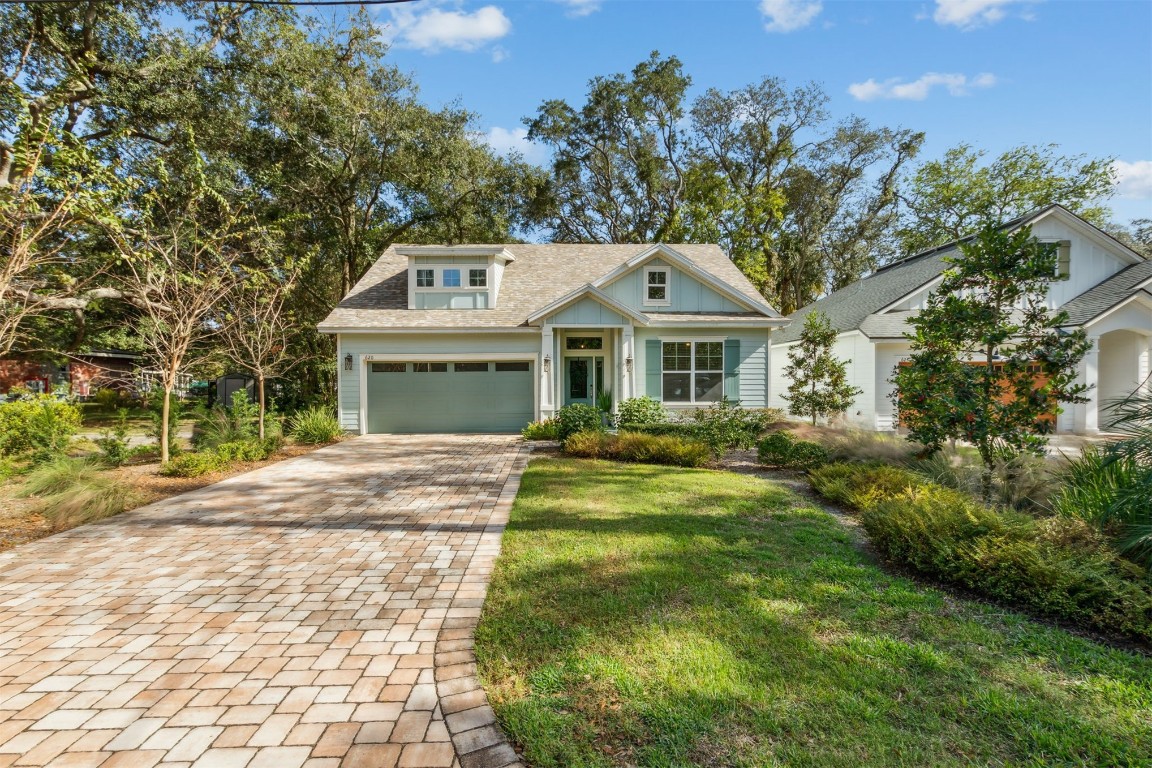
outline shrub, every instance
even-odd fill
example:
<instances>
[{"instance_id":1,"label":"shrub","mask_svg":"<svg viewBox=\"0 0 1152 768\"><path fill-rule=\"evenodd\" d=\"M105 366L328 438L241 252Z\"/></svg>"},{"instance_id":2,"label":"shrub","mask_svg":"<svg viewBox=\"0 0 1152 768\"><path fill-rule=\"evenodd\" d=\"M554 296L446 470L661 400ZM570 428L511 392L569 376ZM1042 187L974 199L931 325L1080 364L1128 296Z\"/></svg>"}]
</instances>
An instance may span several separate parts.
<instances>
[{"instance_id":1,"label":"shrub","mask_svg":"<svg viewBox=\"0 0 1152 768\"><path fill-rule=\"evenodd\" d=\"M81 424L81 410L75 405L51 395L33 395L29 394L7 403L0 403L0 456L16 456L27 455L35 464L51 460L64 453Z\"/></svg>"},{"instance_id":2,"label":"shrub","mask_svg":"<svg viewBox=\"0 0 1152 768\"><path fill-rule=\"evenodd\" d=\"M127 509L135 500L135 495L129 486L101 471L98 464L88 460L63 457L59 457L37 467L28 475L22 494L26 496L36 496L42 499L42 514L59 530L115 515Z\"/></svg>"},{"instance_id":3,"label":"shrub","mask_svg":"<svg viewBox=\"0 0 1152 768\"><path fill-rule=\"evenodd\" d=\"M661 423L639 424L620 421L618 428L620 432L626 431L654 435L680 437L686 439L699 439L700 429L696 422L670 421Z\"/></svg>"},{"instance_id":4,"label":"shrub","mask_svg":"<svg viewBox=\"0 0 1152 768\"><path fill-rule=\"evenodd\" d=\"M563 450L566 454L588 458L602 458L620 461L660 464L685 467L699 467L707 463L712 455L707 445L697 440L688 440L678 437L653 435L622 431L617 436L594 430L576 432L565 441Z\"/></svg>"},{"instance_id":5,"label":"shrub","mask_svg":"<svg viewBox=\"0 0 1152 768\"><path fill-rule=\"evenodd\" d=\"M190 478L200 476L225 469L228 465L228 460L215 451L205 451L183 453L164 464L159 473L166 476Z\"/></svg>"},{"instance_id":6,"label":"shrub","mask_svg":"<svg viewBox=\"0 0 1152 768\"><path fill-rule=\"evenodd\" d=\"M110 429L102 430L101 437L94 440L100 450L102 461L109 467L119 467L126 463L131 456L127 438L128 428L128 410L124 408L117 409L116 420Z\"/></svg>"},{"instance_id":7,"label":"shrub","mask_svg":"<svg viewBox=\"0 0 1152 768\"><path fill-rule=\"evenodd\" d=\"M554 440L558 439L558 424L556 419L546 419L539 422L531 422L522 429L522 436L527 440Z\"/></svg>"},{"instance_id":8,"label":"shrub","mask_svg":"<svg viewBox=\"0 0 1152 768\"><path fill-rule=\"evenodd\" d=\"M843 434L826 439L823 443L828 451L831 460L841 462L884 462L894 464L903 464L912 459L921 447L902 438L877 432L864 430L851 430Z\"/></svg>"},{"instance_id":9,"label":"shrub","mask_svg":"<svg viewBox=\"0 0 1152 768\"><path fill-rule=\"evenodd\" d=\"M600 411L593 406L585 404L572 404L561 408L558 412L556 417L558 437L562 441L566 441L570 436L582 431L603 431L603 425Z\"/></svg>"},{"instance_id":10,"label":"shrub","mask_svg":"<svg viewBox=\"0 0 1152 768\"><path fill-rule=\"evenodd\" d=\"M112 388L103 388L94 393L93 400L102 410L109 411L120 408L123 401L121 393L118 389Z\"/></svg>"},{"instance_id":11,"label":"shrub","mask_svg":"<svg viewBox=\"0 0 1152 768\"><path fill-rule=\"evenodd\" d=\"M924 486L928 483L924 478L910 471L882 464L865 465L842 463L834 463L812 470L809 479L816 491L830 500L862 510L870 508L880 501Z\"/></svg>"},{"instance_id":12,"label":"shrub","mask_svg":"<svg viewBox=\"0 0 1152 768\"><path fill-rule=\"evenodd\" d=\"M631 425L649 425L662 423L667 421L667 415L661 403L648 396L642 396L623 400L619 405L617 413L617 423Z\"/></svg>"},{"instance_id":13,"label":"shrub","mask_svg":"<svg viewBox=\"0 0 1152 768\"><path fill-rule=\"evenodd\" d=\"M290 433L294 439L304 443L313 444L324 444L338 441L345 434L337 417L330 409L320 406L316 406L294 414L290 421Z\"/></svg>"},{"instance_id":14,"label":"shrub","mask_svg":"<svg viewBox=\"0 0 1152 768\"><path fill-rule=\"evenodd\" d=\"M720 401L704 409L696 410L693 414L693 419L698 429L697 436L709 446L717 458L729 449L747 449L753 447L768 423L770 416L766 411L740 408L725 397Z\"/></svg>"},{"instance_id":15,"label":"shrub","mask_svg":"<svg viewBox=\"0 0 1152 768\"><path fill-rule=\"evenodd\" d=\"M231 403L228 407L217 405L195 423L192 440L193 444L198 450L211 449L226 443L252 440L258 435L259 406L250 402L245 390L233 392Z\"/></svg>"},{"instance_id":16,"label":"shrub","mask_svg":"<svg viewBox=\"0 0 1152 768\"><path fill-rule=\"evenodd\" d=\"M762 464L804 471L812 470L828 462L828 455L823 446L814 442L794 439L790 433L781 430L770 434L758 443L758 459Z\"/></svg>"}]
</instances>

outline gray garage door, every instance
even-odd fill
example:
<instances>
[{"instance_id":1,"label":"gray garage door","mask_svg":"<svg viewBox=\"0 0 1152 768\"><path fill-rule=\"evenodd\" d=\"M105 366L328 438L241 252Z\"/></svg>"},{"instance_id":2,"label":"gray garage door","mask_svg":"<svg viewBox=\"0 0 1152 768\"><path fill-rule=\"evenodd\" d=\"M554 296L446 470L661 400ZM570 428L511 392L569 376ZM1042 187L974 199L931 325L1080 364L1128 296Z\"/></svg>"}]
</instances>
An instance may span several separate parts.
<instances>
[{"instance_id":1,"label":"gray garage door","mask_svg":"<svg viewBox=\"0 0 1152 768\"><path fill-rule=\"evenodd\" d=\"M528 362L486 362L463 361L462 362L370 362L367 374L367 432L372 433L517 432L534 417L534 408L532 364Z\"/></svg>"}]
</instances>

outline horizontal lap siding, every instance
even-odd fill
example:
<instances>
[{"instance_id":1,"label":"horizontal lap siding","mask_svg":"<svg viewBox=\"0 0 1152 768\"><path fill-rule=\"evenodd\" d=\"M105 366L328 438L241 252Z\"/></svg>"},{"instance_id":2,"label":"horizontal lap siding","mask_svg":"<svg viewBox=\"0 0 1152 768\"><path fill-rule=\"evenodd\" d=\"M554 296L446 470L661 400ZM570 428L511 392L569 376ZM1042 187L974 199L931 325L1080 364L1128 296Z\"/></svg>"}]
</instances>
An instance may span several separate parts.
<instances>
[{"instance_id":1,"label":"horizontal lap siding","mask_svg":"<svg viewBox=\"0 0 1152 768\"><path fill-rule=\"evenodd\" d=\"M637 395L645 395L646 357L644 353L644 341L651 339L670 338L691 339L695 337L740 339L741 360L739 371L741 405L752 408L765 407L768 402L769 371L770 363L768 347L769 331L765 329L738 329L718 327L696 327L692 328L670 327L665 328L639 327L636 331L636 347L638 351L634 358L635 378L638 388Z\"/></svg>"},{"instance_id":2,"label":"horizontal lap siding","mask_svg":"<svg viewBox=\"0 0 1152 768\"><path fill-rule=\"evenodd\" d=\"M427 355L458 354L467 359L482 359L485 354L525 353L525 358L537 356L540 350L540 336L534 333L494 333L446 334L340 334L337 361L340 376L338 397L340 421L344 429L355 432L359 431L360 392L359 373L363 355ZM352 371L345 371L343 359L350 352L354 357Z\"/></svg>"}]
</instances>

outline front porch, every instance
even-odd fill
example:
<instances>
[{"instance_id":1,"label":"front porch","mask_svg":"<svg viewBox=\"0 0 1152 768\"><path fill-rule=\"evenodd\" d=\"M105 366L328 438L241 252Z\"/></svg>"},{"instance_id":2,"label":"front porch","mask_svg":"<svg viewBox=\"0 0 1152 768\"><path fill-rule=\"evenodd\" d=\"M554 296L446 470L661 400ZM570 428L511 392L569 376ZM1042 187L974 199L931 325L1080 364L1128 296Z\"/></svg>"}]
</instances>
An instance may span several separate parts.
<instances>
[{"instance_id":1,"label":"front porch","mask_svg":"<svg viewBox=\"0 0 1152 768\"><path fill-rule=\"evenodd\" d=\"M1092 435L1107 431L1110 425L1109 406L1142 387L1152 386L1152 311L1142 303L1133 302L1113 313L1103 315L1086 327L1092 347L1080 365L1078 382L1091 387L1086 394L1087 402L1066 407L1058 422L1058 431Z\"/></svg>"},{"instance_id":2,"label":"front porch","mask_svg":"<svg viewBox=\"0 0 1152 768\"><path fill-rule=\"evenodd\" d=\"M613 408L622 400L636 396L635 383L635 337L632 325L559 325L545 324L541 333L539 396L541 418L550 418L563 406L579 403L596 406L599 398L606 393L611 397Z\"/></svg>"}]
</instances>

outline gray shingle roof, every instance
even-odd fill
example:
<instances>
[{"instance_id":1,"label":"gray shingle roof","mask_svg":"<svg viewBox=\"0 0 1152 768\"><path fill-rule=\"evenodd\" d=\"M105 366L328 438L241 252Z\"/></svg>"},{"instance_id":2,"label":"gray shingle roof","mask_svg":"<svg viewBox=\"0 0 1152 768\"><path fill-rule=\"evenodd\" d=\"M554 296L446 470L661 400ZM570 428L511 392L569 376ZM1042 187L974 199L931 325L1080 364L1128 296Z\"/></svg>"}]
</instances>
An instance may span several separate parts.
<instances>
[{"instance_id":1,"label":"gray shingle roof","mask_svg":"<svg viewBox=\"0 0 1152 768\"><path fill-rule=\"evenodd\" d=\"M881 314L872 314L866 317L859 326L864 335L872 339L896 339L903 338L905 332L911 329L907 324L908 320L917 313L913 311L894 311Z\"/></svg>"},{"instance_id":2,"label":"gray shingle roof","mask_svg":"<svg viewBox=\"0 0 1152 768\"><path fill-rule=\"evenodd\" d=\"M1152 298L1152 261L1145 261L1126 268L1069 301L1061 308L1069 314L1065 327L1081 326L1130 297L1142 292Z\"/></svg>"},{"instance_id":3,"label":"gray shingle roof","mask_svg":"<svg viewBox=\"0 0 1152 768\"><path fill-rule=\"evenodd\" d=\"M408 310L408 257L396 254L397 245L389 248L319 326L320 331L343 329L403 328L470 329L523 327L529 315L608 273L651 247L643 244L624 245L578 244L497 244L482 247L507 248L517 259L505 267L496 308L484 310ZM668 244L670 248L758 304L764 304L764 299L718 245Z\"/></svg>"}]
</instances>

